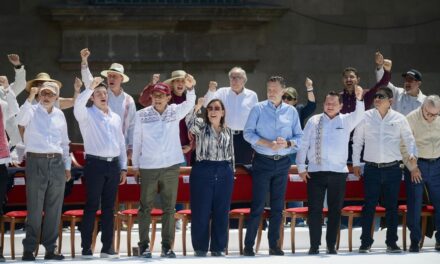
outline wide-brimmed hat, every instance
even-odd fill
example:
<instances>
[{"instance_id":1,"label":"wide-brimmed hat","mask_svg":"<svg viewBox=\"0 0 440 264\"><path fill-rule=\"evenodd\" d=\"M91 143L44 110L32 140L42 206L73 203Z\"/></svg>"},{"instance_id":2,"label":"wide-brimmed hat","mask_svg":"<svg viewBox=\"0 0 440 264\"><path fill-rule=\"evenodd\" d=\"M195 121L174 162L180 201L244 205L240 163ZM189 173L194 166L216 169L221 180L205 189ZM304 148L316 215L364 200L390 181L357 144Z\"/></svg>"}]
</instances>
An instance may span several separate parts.
<instances>
[{"instance_id":1,"label":"wide-brimmed hat","mask_svg":"<svg viewBox=\"0 0 440 264\"><path fill-rule=\"evenodd\" d=\"M25 88L28 93L32 87L35 86L35 82L54 82L58 84L59 88L63 87L62 86L62 84L60 81L52 79L51 78L49 74L44 72L41 72L36 75L35 79L28 81Z\"/></svg>"},{"instance_id":2,"label":"wide-brimmed hat","mask_svg":"<svg viewBox=\"0 0 440 264\"><path fill-rule=\"evenodd\" d=\"M171 78L164 81L163 83L165 83L169 85L170 85L173 80L180 79L184 79L186 77L187 73L183 70L175 70L177 71L173 71L171 75Z\"/></svg>"},{"instance_id":3,"label":"wide-brimmed hat","mask_svg":"<svg viewBox=\"0 0 440 264\"><path fill-rule=\"evenodd\" d=\"M101 75L105 77L107 77L108 73L111 72L119 74L123 76L123 80L122 83L125 83L129 81L129 77L128 76L124 74L124 68L122 64L116 63L112 63L109 69L110 70L105 70L101 72Z\"/></svg>"}]
</instances>

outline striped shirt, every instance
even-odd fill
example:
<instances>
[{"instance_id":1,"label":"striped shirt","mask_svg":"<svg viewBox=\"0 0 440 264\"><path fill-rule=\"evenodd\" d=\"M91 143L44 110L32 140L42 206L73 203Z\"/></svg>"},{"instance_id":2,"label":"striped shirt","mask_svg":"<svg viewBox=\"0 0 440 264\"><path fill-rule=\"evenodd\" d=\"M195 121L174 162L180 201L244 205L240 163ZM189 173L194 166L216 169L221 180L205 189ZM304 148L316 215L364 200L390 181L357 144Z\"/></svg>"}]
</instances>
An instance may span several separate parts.
<instances>
[{"instance_id":1,"label":"striped shirt","mask_svg":"<svg viewBox=\"0 0 440 264\"><path fill-rule=\"evenodd\" d=\"M227 127L222 128L222 130L218 133L209 125L205 123L204 119L197 116L197 111L193 111L187 115L186 120L188 130L196 136L196 160L199 161L205 160L216 161L231 161L234 166L234 157L233 138L231 129Z\"/></svg>"}]
</instances>

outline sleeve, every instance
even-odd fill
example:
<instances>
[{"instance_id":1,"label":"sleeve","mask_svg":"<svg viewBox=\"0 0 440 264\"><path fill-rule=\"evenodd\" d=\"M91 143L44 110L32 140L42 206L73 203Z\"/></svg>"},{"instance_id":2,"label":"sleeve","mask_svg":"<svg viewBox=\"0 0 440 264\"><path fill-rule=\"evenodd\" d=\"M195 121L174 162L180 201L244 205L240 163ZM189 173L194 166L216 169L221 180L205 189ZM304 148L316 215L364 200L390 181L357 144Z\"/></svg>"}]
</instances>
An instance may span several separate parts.
<instances>
[{"instance_id":1,"label":"sleeve","mask_svg":"<svg viewBox=\"0 0 440 264\"><path fill-rule=\"evenodd\" d=\"M63 159L65 166L65 170L71 170L71 159L69 150L70 150L69 146L70 142L68 135L67 122L63 113L61 112L62 115L64 120L64 124L62 130L62 137L61 146L63 150Z\"/></svg>"},{"instance_id":2,"label":"sleeve","mask_svg":"<svg viewBox=\"0 0 440 264\"><path fill-rule=\"evenodd\" d=\"M186 99L187 100L177 106L176 104L176 110L178 119L180 120L184 118L191 110L195 105L196 97L195 90L193 89L191 90L187 90Z\"/></svg>"},{"instance_id":3,"label":"sleeve","mask_svg":"<svg viewBox=\"0 0 440 264\"><path fill-rule=\"evenodd\" d=\"M118 138L120 151L119 160L121 170L127 170L127 155L125 139L122 129L118 129ZM122 127L122 123L120 120L120 128Z\"/></svg>"},{"instance_id":4,"label":"sleeve","mask_svg":"<svg viewBox=\"0 0 440 264\"><path fill-rule=\"evenodd\" d=\"M257 131L257 125L260 114L260 110L259 105L255 105L251 110L246 123L244 129L243 135L244 139L252 145L256 145L257 143L261 138L258 134Z\"/></svg>"},{"instance_id":5,"label":"sleeve","mask_svg":"<svg viewBox=\"0 0 440 264\"><path fill-rule=\"evenodd\" d=\"M18 125L26 127L29 123L33 117L34 113L34 109L31 103L30 103L27 99L24 104L23 104L17 117Z\"/></svg>"},{"instance_id":6,"label":"sleeve","mask_svg":"<svg viewBox=\"0 0 440 264\"><path fill-rule=\"evenodd\" d=\"M292 138L288 138L285 140L289 140L292 142L292 146L291 149L297 152L301 144L301 139L303 135L303 133L300 122L299 116L295 108L293 107L292 107L294 115L294 119L292 123Z\"/></svg>"},{"instance_id":7,"label":"sleeve","mask_svg":"<svg viewBox=\"0 0 440 264\"><path fill-rule=\"evenodd\" d=\"M93 81L93 75L92 75L88 66L89 65L81 65L81 77L82 81L84 84L85 88L89 88Z\"/></svg>"},{"instance_id":8,"label":"sleeve","mask_svg":"<svg viewBox=\"0 0 440 264\"><path fill-rule=\"evenodd\" d=\"M401 140L400 147L403 162L408 169L410 171L414 169L411 165L409 161L410 155L406 146L403 142ZM414 136L414 129L417 125L417 120L413 119L411 114L409 114L406 118Z\"/></svg>"},{"instance_id":9,"label":"sleeve","mask_svg":"<svg viewBox=\"0 0 440 264\"><path fill-rule=\"evenodd\" d=\"M388 86L389 83L391 78L391 72L387 71L385 71L382 69L383 72L382 77L375 85L374 87L370 89L366 92L365 93L363 99L364 97L365 107L366 109L370 109L372 106L374 100L374 96L379 88L381 87Z\"/></svg>"},{"instance_id":10,"label":"sleeve","mask_svg":"<svg viewBox=\"0 0 440 264\"><path fill-rule=\"evenodd\" d=\"M3 117L7 120L16 115L19 113L20 109L17 101L15 92L12 90L8 90L10 91L6 94L6 98L5 98L8 105L6 116Z\"/></svg>"},{"instance_id":11,"label":"sleeve","mask_svg":"<svg viewBox=\"0 0 440 264\"><path fill-rule=\"evenodd\" d=\"M418 152L414 136L413 135L411 128L406 118L403 118L401 122L401 138L407 149L409 156L417 157L418 156Z\"/></svg>"},{"instance_id":12,"label":"sleeve","mask_svg":"<svg viewBox=\"0 0 440 264\"><path fill-rule=\"evenodd\" d=\"M84 122L88 120L88 114L87 103L90 97L93 93L93 90L87 88L83 91L82 91L75 101L74 106L74 115L78 122Z\"/></svg>"},{"instance_id":13,"label":"sleeve","mask_svg":"<svg viewBox=\"0 0 440 264\"><path fill-rule=\"evenodd\" d=\"M311 141L311 137L313 134L314 125L311 119L309 119L304 129L304 134L301 141L301 144L297 153L296 158L296 163L298 168L298 172L301 173L306 171L306 160L308 151L310 147Z\"/></svg>"},{"instance_id":14,"label":"sleeve","mask_svg":"<svg viewBox=\"0 0 440 264\"><path fill-rule=\"evenodd\" d=\"M393 91L394 97L397 94L403 93L404 91L404 89L403 88L399 88L395 86L390 82L389 81L387 87L391 89ZM376 69L376 81L379 82L381 81L385 71L384 70L382 66L380 69Z\"/></svg>"},{"instance_id":15,"label":"sleeve","mask_svg":"<svg viewBox=\"0 0 440 264\"><path fill-rule=\"evenodd\" d=\"M202 131L205 126L205 122L204 122L203 118L197 116L197 112L194 110L193 110L186 116L185 121L189 132L190 132L195 135L197 135L201 134Z\"/></svg>"},{"instance_id":16,"label":"sleeve","mask_svg":"<svg viewBox=\"0 0 440 264\"><path fill-rule=\"evenodd\" d=\"M215 92L208 90L204 97L205 98L204 103L203 107L204 106L206 108L209 102L214 99L218 98L218 91L220 90L215 91Z\"/></svg>"},{"instance_id":17,"label":"sleeve","mask_svg":"<svg viewBox=\"0 0 440 264\"><path fill-rule=\"evenodd\" d=\"M363 120L365 111L365 106L364 101L360 101L356 100L356 107L355 111L348 114L346 118L347 118L347 123L349 126L349 130L351 131Z\"/></svg>"},{"instance_id":18,"label":"sleeve","mask_svg":"<svg viewBox=\"0 0 440 264\"><path fill-rule=\"evenodd\" d=\"M361 122L356 128L354 132L352 149L353 147L353 152L352 156L353 166L360 166L361 154L362 148L364 144L365 138L365 120L362 120Z\"/></svg>"},{"instance_id":19,"label":"sleeve","mask_svg":"<svg viewBox=\"0 0 440 264\"><path fill-rule=\"evenodd\" d=\"M137 112L135 116L134 128L133 133L133 142L132 161L132 165L134 169L139 169L139 159L141 155L142 143L142 136L143 138L142 131L142 125L140 116L140 112Z\"/></svg>"},{"instance_id":20,"label":"sleeve","mask_svg":"<svg viewBox=\"0 0 440 264\"><path fill-rule=\"evenodd\" d=\"M25 88L26 86L26 72L24 66L20 67L22 68L16 69L15 70L15 78L14 83L10 85L12 90L17 97Z\"/></svg>"},{"instance_id":21,"label":"sleeve","mask_svg":"<svg viewBox=\"0 0 440 264\"><path fill-rule=\"evenodd\" d=\"M128 128L126 137L127 149L132 149L133 147L133 135L135 122L136 110L136 106L133 98L130 95L130 102L128 111L129 111L127 118L128 120Z\"/></svg>"},{"instance_id":22,"label":"sleeve","mask_svg":"<svg viewBox=\"0 0 440 264\"><path fill-rule=\"evenodd\" d=\"M313 113L316 109L316 102L313 102L308 100L307 104L304 106L300 114L300 118L301 122L304 122L306 118L313 114Z\"/></svg>"},{"instance_id":23,"label":"sleeve","mask_svg":"<svg viewBox=\"0 0 440 264\"><path fill-rule=\"evenodd\" d=\"M234 147L234 143L233 138L234 138L232 134L232 130L228 128L228 133L230 137L230 143L228 147L229 147L229 151L228 149L230 156L231 154L232 159L231 164L232 162L232 168L235 172L235 158Z\"/></svg>"}]
</instances>

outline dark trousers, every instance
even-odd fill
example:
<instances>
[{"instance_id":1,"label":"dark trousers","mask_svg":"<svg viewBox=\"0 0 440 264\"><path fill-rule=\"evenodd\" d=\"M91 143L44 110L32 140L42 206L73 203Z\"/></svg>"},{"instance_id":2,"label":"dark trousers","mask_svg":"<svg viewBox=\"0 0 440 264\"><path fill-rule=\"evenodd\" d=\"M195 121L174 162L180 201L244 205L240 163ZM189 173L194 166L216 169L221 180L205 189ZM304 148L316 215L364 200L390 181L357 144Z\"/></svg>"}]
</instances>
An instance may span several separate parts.
<instances>
[{"instance_id":1,"label":"dark trousers","mask_svg":"<svg viewBox=\"0 0 440 264\"><path fill-rule=\"evenodd\" d=\"M235 163L238 164L251 164L254 151L249 143L244 139L242 130L239 134L234 134L233 136L234 150Z\"/></svg>"},{"instance_id":2,"label":"dark trousers","mask_svg":"<svg viewBox=\"0 0 440 264\"><path fill-rule=\"evenodd\" d=\"M430 201L433 205L435 209L435 217L436 241L440 244L440 159L433 162L425 161L418 159L418 166L422 175L422 183L415 183L411 181L410 172L405 169L405 175L407 198L407 225L410 231L410 236L412 243L418 244L422 237L420 223L423 198L424 186L426 186L428 191Z\"/></svg>"},{"instance_id":3,"label":"dark trousers","mask_svg":"<svg viewBox=\"0 0 440 264\"><path fill-rule=\"evenodd\" d=\"M3 206L6 195L7 187L8 183L8 179L9 177L7 168L5 164L0 164L0 217L4 216L3 215Z\"/></svg>"},{"instance_id":4,"label":"dark trousers","mask_svg":"<svg viewBox=\"0 0 440 264\"><path fill-rule=\"evenodd\" d=\"M208 245L210 251L224 251L226 247L228 236L227 232L228 226L228 215L230 206L234 180L234 174L230 162L222 161L203 161L196 162L192 169L190 177L191 208L192 216L192 226L191 231L193 250L208 251Z\"/></svg>"},{"instance_id":5,"label":"dark trousers","mask_svg":"<svg viewBox=\"0 0 440 264\"><path fill-rule=\"evenodd\" d=\"M384 168L377 168L369 165L365 165L364 172L365 204L362 211L362 231L361 240L363 245L371 245L374 241L371 236L371 228L375 213L375 208L378 204L378 203L382 190L384 206L386 210L386 223L387 227L386 240L386 245L392 245L396 243L398 239L397 233L398 221L398 197L400 188L400 184L402 176L402 171L398 164L393 166Z\"/></svg>"},{"instance_id":6,"label":"dark trousers","mask_svg":"<svg viewBox=\"0 0 440 264\"><path fill-rule=\"evenodd\" d=\"M92 236L96 212L101 206L101 241L103 245L102 251L106 251L111 248L113 243L114 207L116 195L120 179L120 165L118 160L110 162L93 158L87 157L84 172L86 191L86 201L81 229L81 245L83 249L90 249L92 241Z\"/></svg>"},{"instance_id":7,"label":"dark trousers","mask_svg":"<svg viewBox=\"0 0 440 264\"><path fill-rule=\"evenodd\" d=\"M311 248L317 248L321 245L322 223L322 215L323 205L326 191L327 189L328 217L327 230L326 237L327 247L335 247L337 235L340 223L341 213L341 209L343 204L345 192L347 173L342 173L326 171L319 172L309 172L310 178L307 183L308 201L309 214L308 218L310 241Z\"/></svg>"},{"instance_id":8,"label":"dark trousers","mask_svg":"<svg viewBox=\"0 0 440 264\"><path fill-rule=\"evenodd\" d=\"M251 212L247 227L245 242L245 247L253 247L255 240L261 216L263 212L267 192L270 192L270 212L268 238L270 248L276 248L280 235L280 226L282 219L282 212L284 208L285 195L288 171L290 167L290 158L287 156L279 160L273 160L260 155L256 154L252 164L253 168L252 177L252 199Z\"/></svg>"}]
</instances>

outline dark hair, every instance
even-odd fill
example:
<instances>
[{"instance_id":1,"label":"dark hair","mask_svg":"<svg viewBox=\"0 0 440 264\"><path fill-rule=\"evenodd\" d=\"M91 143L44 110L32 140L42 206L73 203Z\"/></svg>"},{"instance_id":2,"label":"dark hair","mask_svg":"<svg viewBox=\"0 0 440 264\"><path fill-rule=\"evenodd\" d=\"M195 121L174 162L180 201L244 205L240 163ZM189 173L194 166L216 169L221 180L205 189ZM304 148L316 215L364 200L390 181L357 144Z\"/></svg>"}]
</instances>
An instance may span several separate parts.
<instances>
[{"instance_id":1,"label":"dark hair","mask_svg":"<svg viewBox=\"0 0 440 264\"><path fill-rule=\"evenodd\" d=\"M108 86L106 82L103 81L97 85L94 91L96 90L96 89L100 87L104 87L106 90L108 87ZM86 102L86 107L92 107L94 103L93 102L91 99L92 98L89 98L87 104ZM92 97L94 93L95 92L93 92L91 96Z\"/></svg>"},{"instance_id":2,"label":"dark hair","mask_svg":"<svg viewBox=\"0 0 440 264\"><path fill-rule=\"evenodd\" d=\"M392 99L393 97L393 92L389 87L383 86L379 88L378 88L377 92L383 91L389 99Z\"/></svg>"},{"instance_id":3,"label":"dark hair","mask_svg":"<svg viewBox=\"0 0 440 264\"><path fill-rule=\"evenodd\" d=\"M207 108L212 104L216 102L219 102L223 111L225 111L225 115L222 116L220 120L220 127L224 127L226 112L223 102L219 99L213 99L207 104ZM211 125L211 123L208 117L208 111L205 111L204 119L206 124Z\"/></svg>"},{"instance_id":4,"label":"dark hair","mask_svg":"<svg viewBox=\"0 0 440 264\"><path fill-rule=\"evenodd\" d=\"M338 97L339 103L342 104L343 102L343 100L341 94L335 91L331 91L327 93L326 97L329 96L334 96Z\"/></svg>"},{"instance_id":5,"label":"dark hair","mask_svg":"<svg viewBox=\"0 0 440 264\"><path fill-rule=\"evenodd\" d=\"M353 67L348 67L344 69L342 73L343 78L345 75L345 73L349 72L353 72L358 79L359 77L359 75L357 69Z\"/></svg>"},{"instance_id":6,"label":"dark hair","mask_svg":"<svg viewBox=\"0 0 440 264\"><path fill-rule=\"evenodd\" d=\"M286 84L284 78L280 76L272 76L268 79L268 83L271 82L279 82L283 89L284 88L286 87Z\"/></svg>"}]
</instances>

